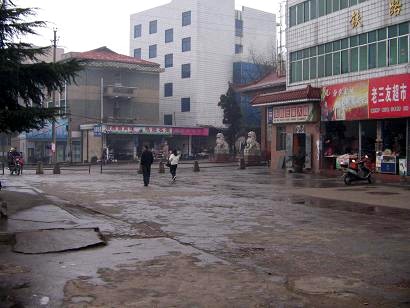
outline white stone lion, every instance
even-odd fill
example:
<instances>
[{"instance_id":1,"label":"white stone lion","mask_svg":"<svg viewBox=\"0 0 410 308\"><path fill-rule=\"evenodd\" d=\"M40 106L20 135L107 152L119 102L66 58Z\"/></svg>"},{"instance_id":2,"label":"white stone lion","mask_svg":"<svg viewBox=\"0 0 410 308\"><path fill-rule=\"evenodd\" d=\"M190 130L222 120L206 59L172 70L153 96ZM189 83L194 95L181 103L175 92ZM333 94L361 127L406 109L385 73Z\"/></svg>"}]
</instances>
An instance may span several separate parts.
<instances>
[{"instance_id":1,"label":"white stone lion","mask_svg":"<svg viewBox=\"0 0 410 308\"><path fill-rule=\"evenodd\" d=\"M229 146L227 142L226 142L223 134L222 133L218 133L216 136L216 145L214 149L214 153L217 154L229 154Z\"/></svg>"},{"instance_id":2,"label":"white stone lion","mask_svg":"<svg viewBox=\"0 0 410 308\"><path fill-rule=\"evenodd\" d=\"M260 144L257 142L256 137L256 133L252 131L251 130L248 134L248 137L246 141L246 146L244 150L244 154L247 155L260 155Z\"/></svg>"}]
</instances>

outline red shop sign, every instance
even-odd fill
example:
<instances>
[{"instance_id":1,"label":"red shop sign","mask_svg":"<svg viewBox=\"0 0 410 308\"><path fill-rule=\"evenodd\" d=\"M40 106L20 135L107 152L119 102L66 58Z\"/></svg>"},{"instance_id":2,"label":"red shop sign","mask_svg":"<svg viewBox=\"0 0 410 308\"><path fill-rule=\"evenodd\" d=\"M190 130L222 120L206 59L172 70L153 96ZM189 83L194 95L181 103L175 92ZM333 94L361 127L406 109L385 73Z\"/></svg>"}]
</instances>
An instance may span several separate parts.
<instances>
[{"instance_id":1,"label":"red shop sign","mask_svg":"<svg viewBox=\"0 0 410 308\"><path fill-rule=\"evenodd\" d=\"M409 90L410 82L410 74L403 74L399 75L388 76L380 78L370 79L369 84L369 96L368 100L369 110L369 118L377 119L384 118L410 117L410 94Z\"/></svg>"}]
</instances>

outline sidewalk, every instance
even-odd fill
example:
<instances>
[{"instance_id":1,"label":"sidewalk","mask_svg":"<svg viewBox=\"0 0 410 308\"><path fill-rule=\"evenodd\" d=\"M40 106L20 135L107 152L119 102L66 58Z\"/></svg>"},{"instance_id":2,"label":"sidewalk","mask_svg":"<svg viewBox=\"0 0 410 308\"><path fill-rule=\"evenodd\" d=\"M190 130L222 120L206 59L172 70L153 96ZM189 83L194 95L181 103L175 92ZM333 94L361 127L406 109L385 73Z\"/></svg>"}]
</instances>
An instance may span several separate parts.
<instances>
[{"instance_id":1,"label":"sidewalk","mask_svg":"<svg viewBox=\"0 0 410 308\"><path fill-rule=\"evenodd\" d=\"M378 206L401 209L410 211L410 182L399 181L399 176L384 175L376 174L374 183L370 184L364 181L354 182L349 186L344 184L343 179L340 174L333 174L329 176L310 174L298 174L294 173L285 175L286 177L290 177L300 181L300 185L295 185L291 189L284 187L284 190L295 195L303 196L321 199L332 200L340 202L350 202L353 204L361 204L373 206ZM285 176L282 172L274 176Z\"/></svg>"}]
</instances>

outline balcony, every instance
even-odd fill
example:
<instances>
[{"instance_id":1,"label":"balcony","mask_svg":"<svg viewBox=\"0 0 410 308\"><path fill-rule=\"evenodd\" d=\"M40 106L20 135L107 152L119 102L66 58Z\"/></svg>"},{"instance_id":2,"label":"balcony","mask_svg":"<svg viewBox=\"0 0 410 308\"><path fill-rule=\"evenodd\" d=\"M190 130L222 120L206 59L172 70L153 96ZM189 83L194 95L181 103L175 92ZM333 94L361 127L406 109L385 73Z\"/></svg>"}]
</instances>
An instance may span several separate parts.
<instances>
[{"instance_id":1,"label":"balcony","mask_svg":"<svg viewBox=\"0 0 410 308\"><path fill-rule=\"evenodd\" d=\"M135 87L126 87L118 85L109 85L104 87L104 97L111 98L121 98L130 99L136 97L137 93L137 88Z\"/></svg>"}]
</instances>

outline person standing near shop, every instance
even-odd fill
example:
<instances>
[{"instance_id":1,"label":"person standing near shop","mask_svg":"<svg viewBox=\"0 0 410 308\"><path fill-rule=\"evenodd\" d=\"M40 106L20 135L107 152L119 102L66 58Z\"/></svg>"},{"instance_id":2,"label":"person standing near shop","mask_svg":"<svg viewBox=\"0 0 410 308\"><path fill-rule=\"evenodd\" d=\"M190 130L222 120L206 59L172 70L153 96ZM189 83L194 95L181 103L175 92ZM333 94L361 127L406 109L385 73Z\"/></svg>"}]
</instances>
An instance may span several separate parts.
<instances>
[{"instance_id":1,"label":"person standing near shop","mask_svg":"<svg viewBox=\"0 0 410 308\"><path fill-rule=\"evenodd\" d=\"M178 164L181 154L178 154L177 150L175 148L169 158L170 168L170 172L172 176L172 182L175 182L176 180L176 172Z\"/></svg>"},{"instance_id":2,"label":"person standing near shop","mask_svg":"<svg viewBox=\"0 0 410 308\"><path fill-rule=\"evenodd\" d=\"M148 146L144 146L144 149L141 156L141 162L140 162L142 170L143 176L144 186L148 186L150 181L151 166L154 160L152 152L149 150Z\"/></svg>"}]
</instances>

